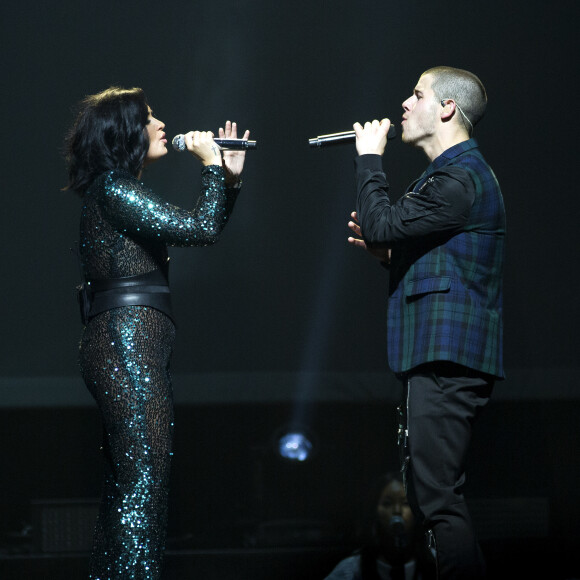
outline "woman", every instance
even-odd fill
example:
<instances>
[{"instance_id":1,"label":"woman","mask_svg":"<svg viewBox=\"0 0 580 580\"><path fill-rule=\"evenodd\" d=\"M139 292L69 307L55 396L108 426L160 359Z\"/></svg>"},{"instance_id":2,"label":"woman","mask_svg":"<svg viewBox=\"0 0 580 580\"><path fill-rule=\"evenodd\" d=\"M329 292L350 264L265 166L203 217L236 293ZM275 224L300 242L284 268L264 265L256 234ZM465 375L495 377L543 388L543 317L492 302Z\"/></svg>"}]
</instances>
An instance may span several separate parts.
<instances>
[{"instance_id":1,"label":"woman","mask_svg":"<svg viewBox=\"0 0 580 580\"><path fill-rule=\"evenodd\" d=\"M80 256L85 282L79 290L84 327L80 347L80 364L84 380L99 407L104 427L105 480L90 566L90 579L157 579L160 575L166 530L168 485L173 425L173 407L169 365L175 331L172 318L168 281L168 246L203 246L215 243L227 221L239 191L245 152L221 151L215 143L211 132L190 132L185 135L186 148L203 163L201 192L193 211L185 210L166 203L139 181L143 168L167 154L167 142L163 123L154 117L142 90L113 87L82 100L80 111L67 139L68 187L83 197L80 230ZM228 122L219 131L219 137L237 138L236 124Z\"/></svg>"},{"instance_id":2,"label":"woman","mask_svg":"<svg viewBox=\"0 0 580 580\"><path fill-rule=\"evenodd\" d=\"M358 533L361 548L337 565L325 580L427 580L435 577L432 567L418 540L419 529L415 525L414 518L405 493L401 472L390 472L376 479L373 483L367 495Z\"/></svg>"}]
</instances>

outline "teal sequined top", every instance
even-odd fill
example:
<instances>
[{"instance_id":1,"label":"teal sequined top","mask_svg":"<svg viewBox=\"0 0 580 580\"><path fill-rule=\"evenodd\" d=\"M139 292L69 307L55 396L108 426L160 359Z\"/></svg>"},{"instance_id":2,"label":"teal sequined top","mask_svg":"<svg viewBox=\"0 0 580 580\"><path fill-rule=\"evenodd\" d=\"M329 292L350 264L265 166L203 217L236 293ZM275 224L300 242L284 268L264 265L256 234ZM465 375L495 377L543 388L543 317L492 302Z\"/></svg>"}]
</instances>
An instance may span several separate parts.
<instances>
[{"instance_id":1,"label":"teal sequined top","mask_svg":"<svg viewBox=\"0 0 580 580\"><path fill-rule=\"evenodd\" d=\"M226 224L238 193L239 189L225 189L224 168L217 166L205 166L202 171L201 193L194 208L190 210L182 209L163 200L137 179L124 170L112 170L98 177L84 195L80 229L80 254L85 277L92 280L124 277L144 274L159 267L167 261L167 246L205 246L215 243Z\"/></svg>"}]
</instances>

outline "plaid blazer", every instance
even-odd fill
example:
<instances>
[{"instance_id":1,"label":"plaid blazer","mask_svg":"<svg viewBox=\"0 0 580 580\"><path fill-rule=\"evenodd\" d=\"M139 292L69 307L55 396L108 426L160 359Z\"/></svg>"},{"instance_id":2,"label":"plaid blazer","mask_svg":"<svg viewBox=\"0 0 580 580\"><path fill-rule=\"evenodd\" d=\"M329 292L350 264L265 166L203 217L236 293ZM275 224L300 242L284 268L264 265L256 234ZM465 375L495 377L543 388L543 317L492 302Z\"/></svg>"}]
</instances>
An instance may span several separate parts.
<instances>
[{"instance_id":1,"label":"plaid blazer","mask_svg":"<svg viewBox=\"0 0 580 580\"><path fill-rule=\"evenodd\" d=\"M475 141L471 139L450 148L432 162L418 181L411 185L408 191L418 189L437 171L446 166L457 166L467 170L475 188L475 196L467 223L462 230L440 244L423 248L416 244L407 247L403 244L395 251L394 262L389 282L388 326L388 347L389 363L394 372L405 372L422 363L440 360L450 361L502 378L504 374L503 363L502 284L505 231L505 213L502 195L495 175L481 154Z\"/></svg>"},{"instance_id":2,"label":"plaid blazer","mask_svg":"<svg viewBox=\"0 0 580 580\"><path fill-rule=\"evenodd\" d=\"M380 169L376 169L377 160L359 158L359 191L357 210L367 245L383 243L392 248L389 284L387 335L389 366L397 373L403 373L423 363L435 361L451 361L502 378L504 374L502 352L502 279L505 233L505 213L502 195L495 175L481 154L475 140L471 139L448 149L431 163L421 177L410 185L405 195L391 206L386 179ZM452 227L436 214L453 215L446 206L454 204L463 206L461 219ZM435 183L441 191L437 205L435 198ZM434 229L416 233L418 227ZM446 195L454 188L454 195Z\"/></svg>"}]
</instances>

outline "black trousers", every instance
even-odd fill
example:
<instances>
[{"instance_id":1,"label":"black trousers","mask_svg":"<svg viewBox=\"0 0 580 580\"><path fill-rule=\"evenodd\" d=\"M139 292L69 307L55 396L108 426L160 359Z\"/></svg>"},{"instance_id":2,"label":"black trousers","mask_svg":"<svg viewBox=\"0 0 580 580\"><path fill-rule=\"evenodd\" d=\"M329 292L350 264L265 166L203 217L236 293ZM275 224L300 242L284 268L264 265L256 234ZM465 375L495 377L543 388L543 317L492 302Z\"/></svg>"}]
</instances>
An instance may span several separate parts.
<instances>
[{"instance_id":1,"label":"black trousers","mask_svg":"<svg viewBox=\"0 0 580 580\"><path fill-rule=\"evenodd\" d=\"M436 559L438 580L478 580L485 577L485 565L463 494L465 478L465 462L471 438L473 423L490 398L494 382L493 378L452 363L423 364L404 376L404 398L401 407L401 421L399 433L399 445L408 499L415 516L425 527L432 551Z\"/></svg>"}]
</instances>

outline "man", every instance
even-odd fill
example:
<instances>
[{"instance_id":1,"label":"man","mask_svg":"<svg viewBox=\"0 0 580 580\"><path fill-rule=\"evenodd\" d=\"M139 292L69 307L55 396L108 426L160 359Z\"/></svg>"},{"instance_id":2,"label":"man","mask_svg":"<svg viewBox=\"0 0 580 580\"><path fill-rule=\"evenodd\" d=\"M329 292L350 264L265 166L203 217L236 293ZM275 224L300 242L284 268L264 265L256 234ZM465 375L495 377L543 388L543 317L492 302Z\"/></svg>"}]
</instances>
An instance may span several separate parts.
<instances>
[{"instance_id":1,"label":"man","mask_svg":"<svg viewBox=\"0 0 580 580\"><path fill-rule=\"evenodd\" d=\"M388 352L390 368L402 379L404 387L399 443L408 496L416 518L425 525L440 579L477 579L485 577L484 563L462 493L465 476L464 467L473 421L489 399L495 380L504 378L502 355L502 277L505 230L505 215L501 191L494 175L470 134L485 112L487 97L481 81L470 72L449 67L437 67L424 72L410 97L403 103L402 140L424 151L431 163L398 201L392 204L381 162L390 120L354 125L358 156L356 160L357 202L349 227L358 235L348 241L378 256L390 271L388 317Z\"/></svg>"}]
</instances>

